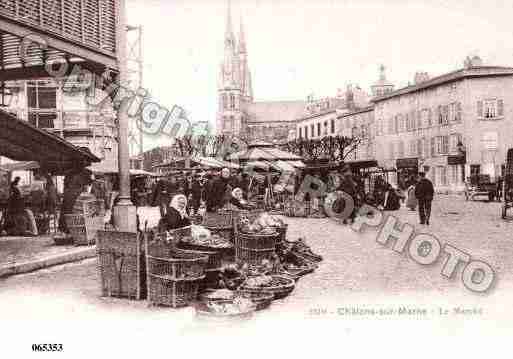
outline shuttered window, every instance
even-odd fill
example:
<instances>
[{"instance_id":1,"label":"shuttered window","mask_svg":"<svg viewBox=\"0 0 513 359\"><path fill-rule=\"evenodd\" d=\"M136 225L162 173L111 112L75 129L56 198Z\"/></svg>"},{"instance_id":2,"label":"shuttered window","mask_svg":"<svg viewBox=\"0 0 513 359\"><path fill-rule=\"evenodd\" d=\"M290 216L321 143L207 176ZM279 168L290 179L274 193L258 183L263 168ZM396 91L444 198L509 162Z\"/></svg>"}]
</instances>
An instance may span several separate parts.
<instances>
[{"instance_id":1,"label":"shuttered window","mask_svg":"<svg viewBox=\"0 0 513 359\"><path fill-rule=\"evenodd\" d=\"M481 118L484 117L483 114L483 101L478 101L477 104L477 116Z\"/></svg>"},{"instance_id":2,"label":"shuttered window","mask_svg":"<svg viewBox=\"0 0 513 359\"><path fill-rule=\"evenodd\" d=\"M498 116L501 117L504 115L504 105L503 100L499 99L498 101L497 99Z\"/></svg>"},{"instance_id":3,"label":"shuttered window","mask_svg":"<svg viewBox=\"0 0 513 359\"><path fill-rule=\"evenodd\" d=\"M436 151L436 138L434 137L433 136L430 140L430 151L431 157L435 157Z\"/></svg>"}]
</instances>

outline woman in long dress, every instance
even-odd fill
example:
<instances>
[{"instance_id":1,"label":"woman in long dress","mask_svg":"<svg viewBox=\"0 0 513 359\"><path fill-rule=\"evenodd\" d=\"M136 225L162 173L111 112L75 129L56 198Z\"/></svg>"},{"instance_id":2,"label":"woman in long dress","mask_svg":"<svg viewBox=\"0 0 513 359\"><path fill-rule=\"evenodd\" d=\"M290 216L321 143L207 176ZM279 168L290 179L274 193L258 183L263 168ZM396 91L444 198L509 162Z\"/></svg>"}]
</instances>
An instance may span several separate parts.
<instances>
[{"instance_id":1,"label":"woman in long dress","mask_svg":"<svg viewBox=\"0 0 513 359\"><path fill-rule=\"evenodd\" d=\"M406 203L406 205L411 211L415 211L418 204L418 201L415 195L415 186L413 183L408 189L408 195Z\"/></svg>"}]
</instances>

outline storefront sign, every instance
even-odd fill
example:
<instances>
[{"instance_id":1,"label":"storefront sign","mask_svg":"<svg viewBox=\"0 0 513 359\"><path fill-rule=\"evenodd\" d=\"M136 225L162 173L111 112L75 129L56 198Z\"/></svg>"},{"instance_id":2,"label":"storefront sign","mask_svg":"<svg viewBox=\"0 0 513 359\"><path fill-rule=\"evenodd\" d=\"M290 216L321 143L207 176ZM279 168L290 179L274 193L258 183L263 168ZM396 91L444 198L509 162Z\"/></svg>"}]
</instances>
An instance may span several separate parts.
<instances>
[{"instance_id":1,"label":"storefront sign","mask_svg":"<svg viewBox=\"0 0 513 359\"><path fill-rule=\"evenodd\" d=\"M454 156L448 156L447 159L447 164L450 165L459 165L466 164L466 156L464 155L456 155Z\"/></svg>"},{"instance_id":2,"label":"storefront sign","mask_svg":"<svg viewBox=\"0 0 513 359\"><path fill-rule=\"evenodd\" d=\"M397 159L396 162L396 166L398 169L401 168L418 168L418 158L404 158L400 159Z\"/></svg>"}]
</instances>

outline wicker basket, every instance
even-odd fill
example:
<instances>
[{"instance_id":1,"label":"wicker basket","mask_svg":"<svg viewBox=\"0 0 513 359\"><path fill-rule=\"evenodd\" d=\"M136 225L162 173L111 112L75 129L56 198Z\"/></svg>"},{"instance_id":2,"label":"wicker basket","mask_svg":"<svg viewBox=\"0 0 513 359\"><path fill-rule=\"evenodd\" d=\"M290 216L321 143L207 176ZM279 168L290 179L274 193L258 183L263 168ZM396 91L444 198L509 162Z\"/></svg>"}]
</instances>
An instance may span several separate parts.
<instances>
[{"instance_id":1,"label":"wicker basket","mask_svg":"<svg viewBox=\"0 0 513 359\"><path fill-rule=\"evenodd\" d=\"M146 236L147 279L148 289L148 299L151 304L170 306L175 308L189 305L197 297L201 283L205 277L205 271L209 260L208 256L201 255L188 251L181 250L176 248L173 242L168 242L159 238L159 236L149 232Z\"/></svg>"},{"instance_id":2,"label":"wicker basket","mask_svg":"<svg viewBox=\"0 0 513 359\"><path fill-rule=\"evenodd\" d=\"M203 218L202 224L206 227L219 227L217 228L233 227L233 211L219 211L217 212L207 212Z\"/></svg>"},{"instance_id":3,"label":"wicker basket","mask_svg":"<svg viewBox=\"0 0 513 359\"><path fill-rule=\"evenodd\" d=\"M265 234L250 234L238 232L235 239L235 259L237 263L260 264L265 259L271 260L276 254L276 247L279 235L275 234L263 235Z\"/></svg>"},{"instance_id":4,"label":"wicker basket","mask_svg":"<svg viewBox=\"0 0 513 359\"><path fill-rule=\"evenodd\" d=\"M248 292L255 293L272 293L274 297L274 300L281 299L287 296L294 290L295 286L295 281L287 276L277 275L273 275L272 277L280 281L280 285L278 285L267 287L251 287L244 284L241 289Z\"/></svg>"},{"instance_id":5,"label":"wicker basket","mask_svg":"<svg viewBox=\"0 0 513 359\"><path fill-rule=\"evenodd\" d=\"M67 227L75 245L90 245L94 244L99 230L104 229L104 218L99 216L91 217L78 214L64 214Z\"/></svg>"},{"instance_id":6,"label":"wicker basket","mask_svg":"<svg viewBox=\"0 0 513 359\"><path fill-rule=\"evenodd\" d=\"M261 292L254 292L246 290L238 290L237 294L245 298L251 299L256 305L256 309L257 311L265 309L270 306L270 305L274 299L274 295L273 293Z\"/></svg>"},{"instance_id":7,"label":"wicker basket","mask_svg":"<svg viewBox=\"0 0 513 359\"><path fill-rule=\"evenodd\" d=\"M142 236L136 233L127 232L105 231L98 231L98 241L97 245L98 261L98 268L102 292L102 296L117 297L125 297L137 299L145 299L147 294L146 279L146 264L142 242Z\"/></svg>"}]
</instances>

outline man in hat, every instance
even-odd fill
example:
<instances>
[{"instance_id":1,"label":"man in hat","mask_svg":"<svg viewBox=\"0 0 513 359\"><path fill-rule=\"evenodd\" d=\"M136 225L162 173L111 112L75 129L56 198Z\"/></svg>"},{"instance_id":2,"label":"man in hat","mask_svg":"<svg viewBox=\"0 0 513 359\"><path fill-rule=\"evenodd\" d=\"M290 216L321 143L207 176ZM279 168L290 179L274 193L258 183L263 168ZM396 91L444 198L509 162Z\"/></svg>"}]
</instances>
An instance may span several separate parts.
<instances>
[{"instance_id":1,"label":"man in hat","mask_svg":"<svg viewBox=\"0 0 513 359\"><path fill-rule=\"evenodd\" d=\"M348 195L353 199L353 209L349 217L350 221L354 223L354 219L356 216L356 212L357 200L358 190L357 185L353 178L351 167L347 164L345 164L341 171L342 173L342 178L341 182L340 189Z\"/></svg>"},{"instance_id":2,"label":"man in hat","mask_svg":"<svg viewBox=\"0 0 513 359\"><path fill-rule=\"evenodd\" d=\"M425 178L425 173L420 171L419 176L419 181L415 188L415 195L418 200L419 210L420 224L424 224L429 225L430 223L431 206L434 195L434 188L432 183L429 179Z\"/></svg>"}]
</instances>

